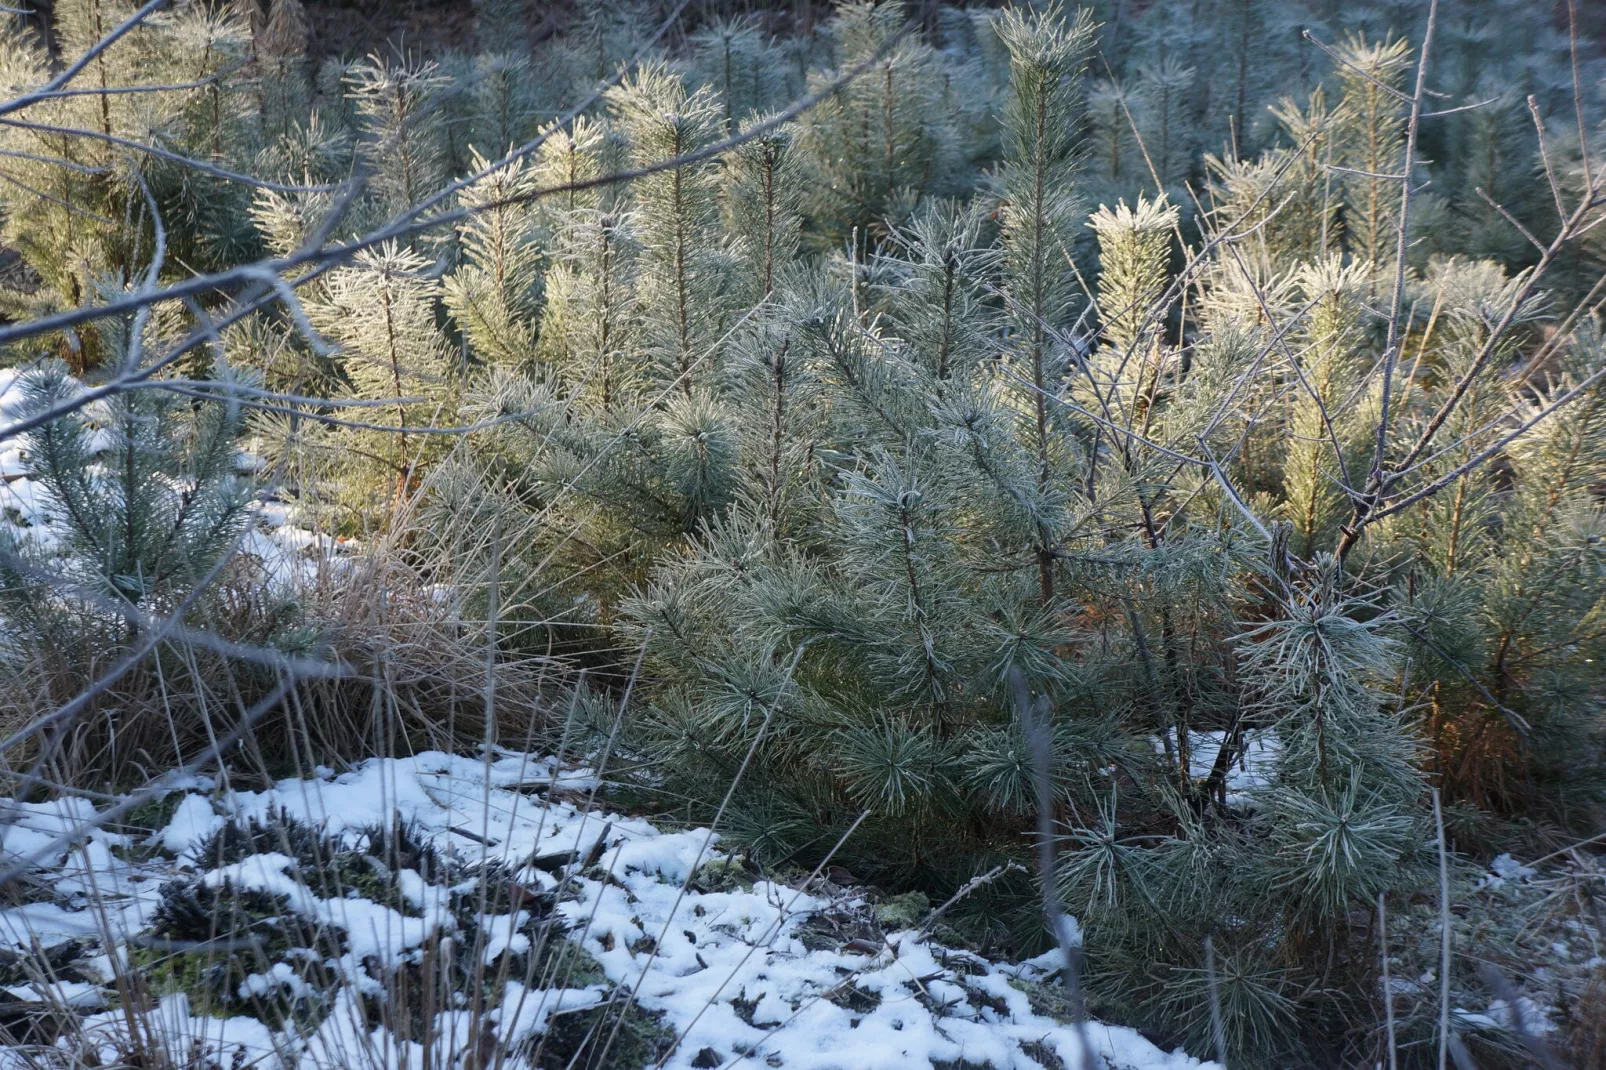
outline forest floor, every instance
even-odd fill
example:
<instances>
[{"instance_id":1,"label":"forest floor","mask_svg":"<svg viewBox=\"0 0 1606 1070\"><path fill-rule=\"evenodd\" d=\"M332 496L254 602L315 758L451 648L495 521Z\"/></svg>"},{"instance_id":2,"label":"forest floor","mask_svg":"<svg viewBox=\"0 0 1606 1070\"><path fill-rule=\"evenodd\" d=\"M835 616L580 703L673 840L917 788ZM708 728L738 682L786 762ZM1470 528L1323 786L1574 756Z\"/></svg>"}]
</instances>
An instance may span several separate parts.
<instances>
[{"instance_id":1,"label":"forest floor","mask_svg":"<svg viewBox=\"0 0 1606 1070\"><path fill-rule=\"evenodd\" d=\"M143 1043L192 1054L189 1066L242 1069L445 1066L426 1046L451 1037L458 1053L489 1036L509 1051L551 1047L534 1065L571 1065L584 1037L620 1032L609 1066L756 1067L873 1070L919 1067L1076 1068L1084 1035L1099 1066L1119 1070L1179 1070L1210 1067L1181 1052L1165 1053L1133 1030L1090 1021L1080 1032L1066 1021L1055 955L1018 964L944 946L930 904L808 874L769 879L722 852L708 828L663 832L644 820L592 810L594 779L548 760L498 751L485 761L437 753L365 762L341 776L327 770L251 792L192 777L80 837L113 802L12 803L5 858L43 857L26 897L0 912L0 1019L37 1045L0 1054L0 1068L38 1066L46 1051L77 1065L127 1065ZM440 977L463 979L454 992L437 994L431 1022L407 1035L399 984L419 962ZM185 918L212 917L231 896L229 933L186 931ZM130 1017L119 994L137 982L151 985L146 1012ZM460 964L485 963L496 980L439 966L453 954Z\"/></svg>"}]
</instances>

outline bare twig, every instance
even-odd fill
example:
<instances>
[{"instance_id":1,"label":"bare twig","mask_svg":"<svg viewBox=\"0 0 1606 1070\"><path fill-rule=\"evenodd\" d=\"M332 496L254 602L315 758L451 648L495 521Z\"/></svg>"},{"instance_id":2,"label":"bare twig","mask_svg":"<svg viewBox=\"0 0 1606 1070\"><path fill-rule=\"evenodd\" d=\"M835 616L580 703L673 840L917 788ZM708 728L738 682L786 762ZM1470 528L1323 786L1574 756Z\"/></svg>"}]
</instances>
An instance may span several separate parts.
<instances>
[{"instance_id":1,"label":"bare twig","mask_svg":"<svg viewBox=\"0 0 1606 1070\"><path fill-rule=\"evenodd\" d=\"M1579 143L1584 189L1593 189L1587 124L1584 111L1584 88L1580 74L1579 55L1579 41L1577 29L1577 0L1568 0L1568 25L1570 66L1573 85L1573 98Z\"/></svg>"},{"instance_id":2,"label":"bare twig","mask_svg":"<svg viewBox=\"0 0 1606 1070\"><path fill-rule=\"evenodd\" d=\"M1389 425L1393 375L1398 358L1402 335L1400 324L1404 293L1410 210L1413 193L1412 181L1425 85L1438 9L1438 0L1431 0L1422 48L1419 55L1413 96L1409 100L1410 110L1402 170L1400 210L1395 254L1396 258L1387 329L1382 377L1380 409L1373 461L1368 479L1368 490L1375 495L1382 486ZM1358 527L1354 520L1342 535L1335 558L1342 563L1355 538L1350 532ZM1364 501L1356 500L1352 507L1359 519L1364 517L1363 510L1371 508Z\"/></svg>"},{"instance_id":3,"label":"bare twig","mask_svg":"<svg viewBox=\"0 0 1606 1070\"><path fill-rule=\"evenodd\" d=\"M1606 367L1593 373L1509 433L1450 472L1405 497L1396 500L1386 507L1373 513L1370 519L1375 521L1387 518L1437 493L1498 454L1534 427L1583 394L1606 375Z\"/></svg>"},{"instance_id":4,"label":"bare twig","mask_svg":"<svg viewBox=\"0 0 1606 1070\"><path fill-rule=\"evenodd\" d=\"M1272 536L1264 525L1247 506L1232 486L1230 481L1211 451L1206 439L1202 435L1196 438L1204 454L1209 471L1233 505L1245 518L1268 542L1272 542Z\"/></svg>"},{"instance_id":5,"label":"bare twig","mask_svg":"<svg viewBox=\"0 0 1606 1070\"><path fill-rule=\"evenodd\" d=\"M98 175L107 173L110 168L89 166L59 156L41 155L14 149L0 149L0 156L27 160L59 167L86 175Z\"/></svg>"},{"instance_id":6,"label":"bare twig","mask_svg":"<svg viewBox=\"0 0 1606 1070\"><path fill-rule=\"evenodd\" d=\"M91 219L104 225L114 227L118 225L117 221L100 214L73 204L52 194L40 190L24 182L8 172L0 171L0 178L8 182L27 193L39 199L53 203L85 218Z\"/></svg>"},{"instance_id":7,"label":"bare twig","mask_svg":"<svg viewBox=\"0 0 1606 1070\"><path fill-rule=\"evenodd\" d=\"M37 95L42 99L56 99L87 96L98 97L186 91L208 86L244 69L246 62L240 62L229 66L203 78L183 83L145 84L57 90Z\"/></svg>"},{"instance_id":8,"label":"bare twig","mask_svg":"<svg viewBox=\"0 0 1606 1070\"><path fill-rule=\"evenodd\" d=\"M1069 1016L1079 1044L1079 1067L1093 1066L1093 1049L1086 1029L1086 1009L1081 983L1081 937L1074 930L1074 923L1064 915L1056 888L1055 861L1055 837L1053 825L1052 746L1049 734L1046 697L1039 697L1034 703L1024 676L1018 668L1010 673L1017 711L1033 756L1033 773L1037 794L1037 864L1045 919L1064 956L1064 978Z\"/></svg>"},{"instance_id":9,"label":"bare twig","mask_svg":"<svg viewBox=\"0 0 1606 1070\"><path fill-rule=\"evenodd\" d=\"M341 184L301 185L277 183L217 166L158 146L87 128L69 127L10 118L0 118L0 125L37 132L90 139L155 157L213 177L258 188L287 193L330 192L341 188Z\"/></svg>"},{"instance_id":10,"label":"bare twig","mask_svg":"<svg viewBox=\"0 0 1606 1070\"><path fill-rule=\"evenodd\" d=\"M1499 101L1500 97L1493 97L1485 100L1456 107L1422 113L1422 118L1437 118L1480 109L1486 107Z\"/></svg>"},{"instance_id":11,"label":"bare twig","mask_svg":"<svg viewBox=\"0 0 1606 1070\"><path fill-rule=\"evenodd\" d=\"M1520 737L1526 739L1532 728L1531 724L1522 716L1499 701L1471 671L1413 626L1401 620L1400 624L1433 653L1452 667L1490 702L1498 711L1502 713Z\"/></svg>"},{"instance_id":12,"label":"bare twig","mask_svg":"<svg viewBox=\"0 0 1606 1070\"><path fill-rule=\"evenodd\" d=\"M1338 549L1340 561L1348 554L1366 526L1436 492L1446 484L1441 481L1403 501L1397 501L1384 508L1381 503L1401 472L1409 470L1430 445L1437 433L1450 417L1494 355L1519 312L1535 294L1539 280L1573 238L1592 203L1592 197L1585 197L1533 268L1527 271L1505 311L1490 330L1476 356L1426 423L1411 449L1389 474L1384 474L1380 463L1376 463L1365 493L1356 500L1354 514L1343 530ZM1492 454L1485 453L1476 460L1480 463ZM1380 427L1380 441L1387 429Z\"/></svg>"},{"instance_id":13,"label":"bare twig","mask_svg":"<svg viewBox=\"0 0 1606 1070\"><path fill-rule=\"evenodd\" d=\"M1450 1045L1451 931L1450 892L1448 858L1439 790L1435 788L1432 792L1439 874L1439 917L1441 929L1439 972L1440 979L1438 1069L1446 1070Z\"/></svg>"},{"instance_id":14,"label":"bare twig","mask_svg":"<svg viewBox=\"0 0 1606 1070\"><path fill-rule=\"evenodd\" d=\"M1368 71L1345 58L1339 51L1321 41L1308 29L1303 29L1301 33L1302 38L1320 50L1336 63L1358 74L1371 85L1403 104L1412 105L1416 102L1412 97L1378 79Z\"/></svg>"},{"instance_id":15,"label":"bare twig","mask_svg":"<svg viewBox=\"0 0 1606 1070\"><path fill-rule=\"evenodd\" d=\"M1388 1063L1388 1070L1398 1070L1398 1054L1392 985L1390 971L1385 893L1379 892L1377 900L1380 948L1381 984L1385 1007L1385 1022Z\"/></svg>"},{"instance_id":16,"label":"bare twig","mask_svg":"<svg viewBox=\"0 0 1606 1070\"><path fill-rule=\"evenodd\" d=\"M1481 187L1474 187L1474 192L1488 205L1492 208L1504 219L1520 232L1525 239L1537 250L1543 255L1545 247L1532 232L1501 205L1493 200Z\"/></svg>"},{"instance_id":17,"label":"bare twig","mask_svg":"<svg viewBox=\"0 0 1606 1070\"><path fill-rule=\"evenodd\" d=\"M1540 156L1549 187L1552 193L1559 220L1565 228L1568 221L1568 213L1565 207L1561 191L1550 156L1545 136L1544 123L1535 97L1531 94L1526 97L1527 108L1534 123Z\"/></svg>"},{"instance_id":18,"label":"bare twig","mask_svg":"<svg viewBox=\"0 0 1606 1070\"><path fill-rule=\"evenodd\" d=\"M93 61L123 37L146 21L150 16L166 4L168 0L149 0L146 4L102 37L81 56L39 89L22 95L0 104L0 116L21 110L50 96L69 83ZM19 11L11 11L15 14L25 14Z\"/></svg>"}]
</instances>

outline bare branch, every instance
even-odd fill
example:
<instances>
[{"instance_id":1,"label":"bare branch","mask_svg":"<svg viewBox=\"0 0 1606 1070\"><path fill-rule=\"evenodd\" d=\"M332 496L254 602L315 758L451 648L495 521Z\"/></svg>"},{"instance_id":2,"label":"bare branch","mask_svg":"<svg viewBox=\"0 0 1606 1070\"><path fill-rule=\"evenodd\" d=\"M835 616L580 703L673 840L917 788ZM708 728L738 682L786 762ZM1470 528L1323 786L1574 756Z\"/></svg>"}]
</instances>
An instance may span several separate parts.
<instances>
[{"instance_id":1,"label":"bare branch","mask_svg":"<svg viewBox=\"0 0 1606 1070\"><path fill-rule=\"evenodd\" d=\"M98 175L107 173L110 169L106 167L91 167L62 157L41 155L35 154L13 149L0 149L0 156L16 158L57 166L83 174L90 175Z\"/></svg>"},{"instance_id":2,"label":"bare branch","mask_svg":"<svg viewBox=\"0 0 1606 1070\"><path fill-rule=\"evenodd\" d=\"M1018 668L1011 671L1010 680L1021 725L1032 753L1032 771L1037 797L1037 860L1044 915L1050 932L1064 955L1063 973L1069 1016L1080 1046L1078 1066L1087 1067L1093 1065L1093 1049L1087 1033L1085 1001L1081 985L1082 950L1079 938L1065 918L1057 889L1053 819L1052 750L1047 696L1041 696L1034 702L1023 674Z\"/></svg>"},{"instance_id":3,"label":"bare branch","mask_svg":"<svg viewBox=\"0 0 1606 1070\"><path fill-rule=\"evenodd\" d=\"M1488 205L1492 208L1524 236L1523 237L1543 255L1546 247L1533 235L1531 231L1512 215L1509 211L1489 197L1487 193L1480 187L1474 187L1474 192Z\"/></svg>"},{"instance_id":4,"label":"bare branch","mask_svg":"<svg viewBox=\"0 0 1606 1070\"><path fill-rule=\"evenodd\" d=\"M1201 434L1197 440L1205 456L1208 469L1230 501L1239 512L1268 542L1272 542L1271 533L1246 505L1236 491L1212 453L1205 439Z\"/></svg>"},{"instance_id":5,"label":"bare branch","mask_svg":"<svg viewBox=\"0 0 1606 1070\"><path fill-rule=\"evenodd\" d=\"M257 188L289 193L328 192L342 188L341 184L307 185L284 184L261 179L204 162L157 146L86 128L68 127L9 118L0 118L0 125L57 135L86 138L125 148L184 166L220 179L245 184Z\"/></svg>"},{"instance_id":6,"label":"bare branch","mask_svg":"<svg viewBox=\"0 0 1606 1070\"><path fill-rule=\"evenodd\" d=\"M99 40L79 58L39 89L0 104L0 116L21 110L50 96L69 83L94 60L127 34L146 21L148 17L166 4L168 0L149 0L146 4ZM12 11L13 14L26 14L19 11Z\"/></svg>"},{"instance_id":7,"label":"bare branch","mask_svg":"<svg viewBox=\"0 0 1606 1070\"><path fill-rule=\"evenodd\" d=\"M1422 113L1421 118L1434 118L1452 115L1479 109L1498 102L1499 97L1494 97L1481 101L1456 107Z\"/></svg>"},{"instance_id":8,"label":"bare branch","mask_svg":"<svg viewBox=\"0 0 1606 1070\"><path fill-rule=\"evenodd\" d=\"M1535 267L1530 270L1505 313L1492 329L1475 359L1457 383L1451 394L1434 414L1407 455L1399 464L1398 468L1408 468L1424 451L1492 357L1506 331L1514 321L1517 314L1534 294L1539 280L1573 236L1573 230L1582 219L1588 207L1587 200L1573 213Z\"/></svg>"},{"instance_id":9,"label":"bare branch","mask_svg":"<svg viewBox=\"0 0 1606 1070\"><path fill-rule=\"evenodd\" d=\"M98 97L184 91L202 88L220 81L244 69L247 63L241 62L222 69L209 76L185 83L159 84L145 84L62 90L39 94L40 99L57 99L86 96Z\"/></svg>"},{"instance_id":10,"label":"bare branch","mask_svg":"<svg viewBox=\"0 0 1606 1070\"><path fill-rule=\"evenodd\" d=\"M1337 50L1322 42L1308 28L1301 31L1302 38L1315 46L1336 63L1349 69L1358 74L1373 86L1403 104L1410 105L1414 102L1412 97L1378 79L1363 68L1349 61Z\"/></svg>"},{"instance_id":11,"label":"bare branch","mask_svg":"<svg viewBox=\"0 0 1606 1070\"><path fill-rule=\"evenodd\" d=\"M1332 164L1323 163L1323 167L1328 170L1388 181L1400 181L1407 178L1407 174L1388 174L1374 172Z\"/></svg>"},{"instance_id":12,"label":"bare branch","mask_svg":"<svg viewBox=\"0 0 1606 1070\"><path fill-rule=\"evenodd\" d=\"M1493 457L1534 427L1576 399L1606 375L1606 368L1602 368L1588 376L1567 392L1493 444L1450 472L1413 493L1396 501L1372 514L1371 520L1381 520L1439 492Z\"/></svg>"},{"instance_id":13,"label":"bare branch","mask_svg":"<svg viewBox=\"0 0 1606 1070\"><path fill-rule=\"evenodd\" d=\"M1585 190L1593 189L1587 125L1584 112L1584 90L1580 74L1579 55L1579 42L1577 30L1577 0L1568 0L1569 53L1573 88L1573 98Z\"/></svg>"},{"instance_id":14,"label":"bare branch","mask_svg":"<svg viewBox=\"0 0 1606 1070\"><path fill-rule=\"evenodd\" d=\"M1539 110L1536 98L1530 94L1525 101L1535 126L1539 152L1549 187L1552 193L1559 219L1565 229L1568 224L1569 215L1565 207L1561 191L1550 156L1545 136L1543 120Z\"/></svg>"},{"instance_id":15,"label":"bare branch","mask_svg":"<svg viewBox=\"0 0 1606 1070\"><path fill-rule=\"evenodd\" d=\"M8 172L0 171L0 178L23 190L31 195L108 226L118 226L117 222L107 217L73 204L53 195L37 189L15 177Z\"/></svg>"}]
</instances>

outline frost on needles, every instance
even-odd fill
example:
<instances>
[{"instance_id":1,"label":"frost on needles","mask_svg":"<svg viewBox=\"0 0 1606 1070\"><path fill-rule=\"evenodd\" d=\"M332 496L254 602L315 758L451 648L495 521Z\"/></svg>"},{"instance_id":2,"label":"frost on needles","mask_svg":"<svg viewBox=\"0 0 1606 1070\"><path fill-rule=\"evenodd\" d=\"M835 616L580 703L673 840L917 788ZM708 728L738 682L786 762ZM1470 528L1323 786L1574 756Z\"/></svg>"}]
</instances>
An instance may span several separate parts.
<instances>
[{"instance_id":1,"label":"frost on needles","mask_svg":"<svg viewBox=\"0 0 1606 1070\"><path fill-rule=\"evenodd\" d=\"M64 702L164 614L289 654L339 651L381 683L294 686L303 717L343 726L316 743L351 760L398 741L468 748L492 738L612 763L618 802L697 823L719 812L731 847L776 873L826 860L876 887L942 898L1000 866L947 915L948 939L1026 955L1049 946L1034 853L1039 785L1010 680L1051 708L1052 892L1082 924L1091 1009L1193 1050L1262 1066L1386 1062L1385 1001L1402 1063L1432 1063L1440 1035L1439 940L1436 789L1453 858L1452 1003L1487 1007L1494 995L1474 958L1511 956L1528 934L1475 894L1464 861L1543 855L1599 830L1602 815L1603 403L1600 59L1517 0L1442 5L1418 97L1427 4L1240 1L946 8L843 0L827 14L693 12L656 40L661 4L589 3L549 35L519 0L476 2L477 52L386 48L313 60L301 4L179 1L94 58L73 84L137 91L49 95L0 122L0 314L12 325L259 262L224 286L4 343L28 414L136 373L148 382L23 434L3 554L6 687ZM63 767L91 777L131 753L182 761L205 736L211 662L169 656L125 681ZM46 21L0 15L0 99L27 93L137 9L125 0L58 0ZM233 557L266 498L351 553L311 591L265 587ZM1602 1004L1569 972L1546 999L1568 1030ZM260 732L266 762L311 745L274 712ZM1480 1060L1505 1057L1521 1036L1465 1027ZM1380 987L1378 902L1388 909L1393 988ZM155 695L183 732L133 728ZM242 697L266 695L274 676L258 664ZM51 574L102 600L82 611ZM346 254L269 264L344 241Z\"/></svg>"}]
</instances>

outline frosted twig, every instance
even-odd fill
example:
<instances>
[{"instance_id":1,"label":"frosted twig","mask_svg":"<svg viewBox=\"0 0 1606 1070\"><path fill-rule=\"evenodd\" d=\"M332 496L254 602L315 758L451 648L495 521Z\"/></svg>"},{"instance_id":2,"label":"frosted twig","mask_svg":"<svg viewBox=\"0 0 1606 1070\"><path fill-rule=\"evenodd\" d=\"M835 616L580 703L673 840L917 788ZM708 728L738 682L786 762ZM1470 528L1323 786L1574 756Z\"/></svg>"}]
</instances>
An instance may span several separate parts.
<instances>
[{"instance_id":1,"label":"frosted twig","mask_svg":"<svg viewBox=\"0 0 1606 1070\"><path fill-rule=\"evenodd\" d=\"M39 89L0 103L0 116L21 110L53 94L69 83L94 60L124 36L143 23L148 17L166 4L168 0L149 0L146 4L102 37L81 56ZM34 14L14 9L6 9L13 14Z\"/></svg>"},{"instance_id":2,"label":"frosted twig","mask_svg":"<svg viewBox=\"0 0 1606 1070\"><path fill-rule=\"evenodd\" d=\"M1398 1070L1398 1055L1393 996L1389 959L1387 917L1384 892L1379 892L1377 899L1380 949L1381 981L1385 1007L1385 1022L1388 1059L1388 1070Z\"/></svg>"},{"instance_id":3,"label":"frosted twig","mask_svg":"<svg viewBox=\"0 0 1606 1070\"><path fill-rule=\"evenodd\" d=\"M1440 795L1436 787L1432 792L1433 811L1435 824L1439 882L1439 917L1441 929L1439 972L1440 981L1438 1069L1447 1070L1450 1042L1451 934L1450 889L1447 850Z\"/></svg>"},{"instance_id":4,"label":"frosted twig","mask_svg":"<svg viewBox=\"0 0 1606 1070\"><path fill-rule=\"evenodd\" d=\"M1040 696L1034 704L1024 674L1014 668L1010 675L1018 715L1032 752L1033 774L1037 795L1037 859L1044 914L1064 956L1064 981L1070 1018L1079 1043L1079 1067L1093 1066L1093 1049L1086 1029L1086 1008L1081 983L1081 954L1080 937L1074 933L1075 921L1064 917L1056 886L1051 753L1046 696Z\"/></svg>"},{"instance_id":5,"label":"frosted twig","mask_svg":"<svg viewBox=\"0 0 1606 1070\"><path fill-rule=\"evenodd\" d=\"M87 128L67 127L52 124L0 117L0 125L37 132L85 138L128 149L174 163L225 180L249 185L257 188L290 193L329 192L340 188L340 184L300 185L278 183L230 170L150 144Z\"/></svg>"}]
</instances>

